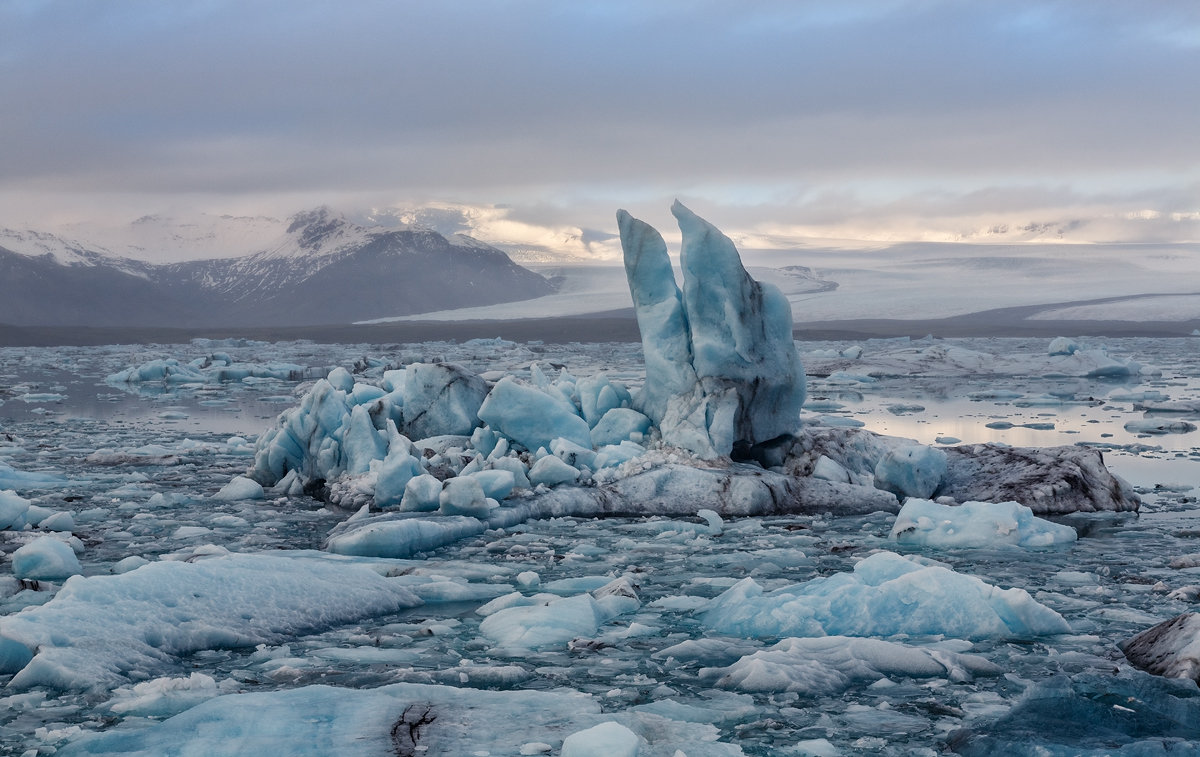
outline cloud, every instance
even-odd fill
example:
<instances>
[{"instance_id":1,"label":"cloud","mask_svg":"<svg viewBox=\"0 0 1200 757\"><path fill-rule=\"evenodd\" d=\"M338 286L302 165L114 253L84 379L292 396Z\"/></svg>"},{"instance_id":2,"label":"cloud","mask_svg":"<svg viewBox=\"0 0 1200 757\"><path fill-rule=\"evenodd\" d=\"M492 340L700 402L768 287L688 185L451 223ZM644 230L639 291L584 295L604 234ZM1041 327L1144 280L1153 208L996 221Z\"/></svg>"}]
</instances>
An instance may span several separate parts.
<instances>
[{"instance_id":1,"label":"cloud","mask_svg":"<svg viewBox=\"0 0 1200 757\"><path fill-rule=\"evenodd\" d=\"M802 217L814 195L866 197L869 205L910 202L931 187L942 187L952 203L995 187L1035 187L1042 196L1120 186L1127 197L1200 182L1200 99L1190 96L1200 61L1200 8L1191 2L938 2L914 0L839 2L495 2L231 2L132 2L8 2L0 12L0 143L0 196L25 195L26 214L37 215L34 196L50 206L87 195L116 194L132 205L200 198L239 207L259 203L272 213L284 198L382 204L436 199L480 205L503 203L581 213L573 225L607 228L613 204L680 195L723 207L778 207Z\"/></svg>"}]
</instances>

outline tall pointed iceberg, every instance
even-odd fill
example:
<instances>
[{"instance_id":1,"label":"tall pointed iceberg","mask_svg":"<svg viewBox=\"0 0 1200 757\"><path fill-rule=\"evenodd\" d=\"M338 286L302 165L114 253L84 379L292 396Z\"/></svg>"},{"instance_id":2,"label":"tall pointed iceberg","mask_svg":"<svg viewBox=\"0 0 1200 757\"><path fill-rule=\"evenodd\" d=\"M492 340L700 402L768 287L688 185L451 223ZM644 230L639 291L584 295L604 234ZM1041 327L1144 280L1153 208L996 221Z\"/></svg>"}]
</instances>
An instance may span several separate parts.
<instances>
[{"instance_id":1,"label":"tall pointed iceberg","mask_svg":"<svg viewBox=\"0 0 1200 757\"><path fill-rule=\"evenodd\" d=\"M647 373L646 384L638 399L640 409L659 426L663 440L706 458L727 456L796 431L805 394L805 377L792 337L791 305L776 287L755 281L746 271L731 239L676 201L672 208L683 235L682 253L683 289L677 285L663 238L656 230L622 210L617 215L627 276L642 337Z\"/></svg>"}]
</instances>

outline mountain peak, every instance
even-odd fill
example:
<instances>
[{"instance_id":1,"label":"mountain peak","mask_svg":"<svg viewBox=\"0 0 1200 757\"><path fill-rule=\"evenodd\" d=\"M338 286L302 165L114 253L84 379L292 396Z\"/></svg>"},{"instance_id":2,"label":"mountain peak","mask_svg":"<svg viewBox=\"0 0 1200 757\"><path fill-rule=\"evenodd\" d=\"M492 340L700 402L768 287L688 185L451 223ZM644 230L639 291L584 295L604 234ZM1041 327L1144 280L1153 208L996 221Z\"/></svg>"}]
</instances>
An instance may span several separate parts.
<instances>
[{"instance_id":1,"label":"mountain peak","mask_svg":"<svg viewBox=\"0 0 1200 757\"><path fill-rule=\"evenodd\" d=\"M297 213L290 218L287 233L298 235L298 244L302 249L311 250L322 247L325 242L347 230L360 231L359 227L351 222L343 215L325 205L314 209Z\"/></svg>"}]
</instances>

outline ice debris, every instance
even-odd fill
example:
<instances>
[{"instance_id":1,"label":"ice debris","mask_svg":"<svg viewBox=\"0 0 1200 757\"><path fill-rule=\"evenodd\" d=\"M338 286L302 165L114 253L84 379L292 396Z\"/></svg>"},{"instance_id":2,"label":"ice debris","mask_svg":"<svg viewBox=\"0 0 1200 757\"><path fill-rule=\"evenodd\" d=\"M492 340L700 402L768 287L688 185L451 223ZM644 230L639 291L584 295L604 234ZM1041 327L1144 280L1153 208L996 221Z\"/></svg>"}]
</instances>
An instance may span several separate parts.
<instances>
[{"instance_id":1,"label":"ice debris","mask_svg":"<svg viewBox=\"0 0 1200 757\"><path fill-rule=\"evenodd\" d=\"M1028 548L1047 547L1076 541L1077 534L1074 528L1035 517L1031 509L1016 502L989 503L985 502L967 502L953 507L924 499L910 498L905 502L892 527L889 538L902 544L941 547L992 547L1008 545Z\"/></svg>"}]
</instances>

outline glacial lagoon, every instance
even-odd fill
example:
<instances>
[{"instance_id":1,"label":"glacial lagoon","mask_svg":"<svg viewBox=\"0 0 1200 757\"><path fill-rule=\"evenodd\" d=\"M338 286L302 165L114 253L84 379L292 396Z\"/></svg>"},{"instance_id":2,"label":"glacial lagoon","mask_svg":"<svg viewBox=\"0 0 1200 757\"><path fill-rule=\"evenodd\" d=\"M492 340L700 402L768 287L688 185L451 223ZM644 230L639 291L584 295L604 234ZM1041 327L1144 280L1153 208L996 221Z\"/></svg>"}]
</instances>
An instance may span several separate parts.
<instances>
[{"instance_id":1,"label":"glacial lagoon","mask_svg":"<svg viewBox=\"0 0 1200 757\"><path fill-rule=\"evenodd\" d=\"M1090 339L1078 342L1141 366L1118 377L1087 377L1053 369L1045 340L981 339L798 343L809 381L804 423L860 427L937 446L996 442L1018 446L1093 445L1142 498L1140 513L1079 513L1052 519L1077 530L1076 542L1042 549L912 547L890 538L895 514L813 514L717 519L703 517L549 518L493 529L406 559L344 558L345 563L398 579L421 601L414 606L287 632L277 628L254 643L225 643L142 661L96 690L11 686L3 694L1 747L12 754L91 753L91 733L107 733L127 752L181 744L197 712L226 725L195 737L225 740L248 731L234 716L239 695L291 692L285 712L313 707L401 717L387 707L417 695L433 703L453 693L474 709L469 729L442 738L447 754L557 753L569 735L612 720L660 737L643 745L643 754L1112 754L1190 753L1200 748L1200 694L1195 683L1154 677L1127 664L1117 645L1145 629L1194 608L1200 585L1199 413L1179 408L1200 401L1200 352L1194 339ZM584 377L602 373L635 389L643 379L641 344L520 344L498 340L398 345L218 342L198 340L186 345L0 349L0 489L13 489L36 506L67 513L84 576L103 576L131 567L127 559L196 561L228 551L318 561L329 531L353 515L305 495L244 500L216 497L252 464L255 441L317 378L340 366L367 383L409 363L455 362L489 379L530 376L531 365ZM777 638L720 633L704 620L713 600L747 578L766 592L845 573L882 552L893 552L1004 588L1018 588L1065 620L1070 631L1004 639L892 634L874 640L904 647L868 648L849 636L776 648ZM557 641L515 646L481 625L511 596L593 596L623 577L635 597L608 603L610 612ZM105 378L155 359L201 360L220 352L240 364L302 366L296 375L207 382L108 383ZM3 578L3 615L49 602L63 583ZM30 529L0 531L8 555L43 532ZM395 745L383 732L363 734L345 753ZM891 653L951 662L883 665ZM1140 410L1146 404L1176 403L1174 412Z\"/></svg>"}]
</instances>

